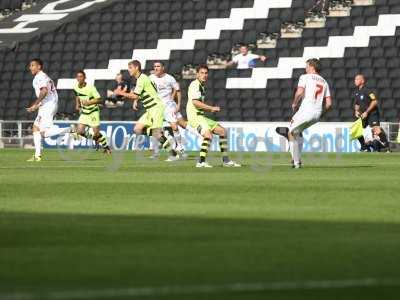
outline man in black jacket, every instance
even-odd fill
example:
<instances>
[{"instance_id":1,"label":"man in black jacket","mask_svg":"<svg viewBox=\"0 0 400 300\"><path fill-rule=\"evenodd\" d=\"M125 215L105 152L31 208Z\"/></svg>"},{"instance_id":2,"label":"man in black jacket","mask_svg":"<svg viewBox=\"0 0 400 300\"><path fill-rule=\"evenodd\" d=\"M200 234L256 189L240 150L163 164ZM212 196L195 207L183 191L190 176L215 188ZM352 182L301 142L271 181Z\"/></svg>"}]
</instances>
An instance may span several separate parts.
<instances>
[{"instance_id":1,"label":"man in black jacket","mask_svg":"<svg viewBox=\"0 0 400 300\"><path fill-rule=\"evenodd\" d=\"M355 113L355 117L363 119L363 127L371 126L372 131L372 135L379 137L380 141L385 145L385 148L388 148L389 144L385 133L380 126L380 111L378 105L378 100L375 92L366 86L366 80L364 75L359 74L355 77L354 81L356 88L354 95L355 100L354 105ZM363 136L358 139L360 143L361 147L361 151L366 152L371 151L365 141Z\"/></svg>"}]
</instances>

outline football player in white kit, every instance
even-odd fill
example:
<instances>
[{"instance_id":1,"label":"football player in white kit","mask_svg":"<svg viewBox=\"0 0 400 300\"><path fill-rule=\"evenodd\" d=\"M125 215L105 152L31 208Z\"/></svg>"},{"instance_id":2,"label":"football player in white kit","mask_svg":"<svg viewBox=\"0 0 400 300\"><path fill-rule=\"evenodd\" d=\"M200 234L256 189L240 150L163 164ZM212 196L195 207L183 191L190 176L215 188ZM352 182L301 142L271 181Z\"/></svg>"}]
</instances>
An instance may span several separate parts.
<instances>
[{"instance_id":1,"label":"football player in white kit","mask_svg":"<svg viewBox=\"0 0 400 300\"><path fill-rule=\"evenodd\" d=\"M327 81L319 75L321 68L319 59L309 59L306 63L306 73L300 77L297 90L293 101L292 108L295 113L290 123L289 128L277 128L277 132L287 137L289 141L290 152L291 152L293 168L301 168L301 153L303 145L303 141L302 132L319 121L319 119L332 107L332 100L329 87Z\"/></svg>"},{"instance_id":2,"label":"football player in white kit","mask_svg":"<svg viewBox=\"0 0 400 300\"><path fill-rule=\"evenodd\" d=\"M164 116L164 120L168 123L172 130L174 140L176 144L176 151L182 155L184 152L184 148L182 144L182 140L181 135L179 131L178 125L183 128L187 128L187 121L185 120L180 112L181 100L181 93L179 84L174 77L166 73L164 64L161 62L155 62L153 66L154 72L153 74L149 76L152 82L156 85L158 94L163 101L166 106ZM176 98L177 102L174 102Z\"/></svg>"},{"instance_id":3,"label":"football player in white kit","mask_svg":"<svg viewBox=\"0 0 400 300\"><path fill-rule=\"evenodd\" d=\"M31 113L38 110L38 113L33 125L33 135L35 150L35 154L27 161L42 161L41 150L41 146L42 138L45 138L58 135L63 135L72 131L72 128L60 128L53 125L53 120L58 108L58 96L56 88L53 81L43 72L43 62L39 59L36 58L31 61L29 67L30 71L34 77L33 82L33 86L37 99L31 106L27 108L27 111Z\"/></svg>"}]
</instances>

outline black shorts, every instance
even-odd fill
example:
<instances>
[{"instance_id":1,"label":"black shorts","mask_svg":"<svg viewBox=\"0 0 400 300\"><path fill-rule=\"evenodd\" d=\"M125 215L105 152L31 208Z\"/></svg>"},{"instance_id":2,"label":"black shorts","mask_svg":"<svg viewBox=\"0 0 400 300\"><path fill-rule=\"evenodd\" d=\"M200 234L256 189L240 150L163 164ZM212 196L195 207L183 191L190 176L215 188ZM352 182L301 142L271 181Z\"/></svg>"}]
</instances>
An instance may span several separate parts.
<instances>
[{"instance_id":1,"label":"black shorts","mask_svg":"<svg viewBox=\"0 0 400 300\"><path fill-rule=\"evenodd\" d=\"M365 129L368 125L369 126L371 127L380 126L380 119L378 114L377 113L373 113L369 115L368 116L367 118L363 120L363 126Z\"/></svg>"}]
</instances>

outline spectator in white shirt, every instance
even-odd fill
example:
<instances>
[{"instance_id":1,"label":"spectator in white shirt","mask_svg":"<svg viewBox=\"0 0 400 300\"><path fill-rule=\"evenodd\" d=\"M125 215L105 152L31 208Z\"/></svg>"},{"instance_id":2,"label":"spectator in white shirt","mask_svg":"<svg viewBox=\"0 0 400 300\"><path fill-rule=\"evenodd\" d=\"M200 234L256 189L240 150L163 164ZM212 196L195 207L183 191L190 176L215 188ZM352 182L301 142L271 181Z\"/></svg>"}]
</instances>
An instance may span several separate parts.
<instances>
[{"instance_id":1,"label":"spectator in white shirt","mask_svg":"<svg viewBox=\"0 0 400 300\"><path fill-rule=\"evenodd\" d=\"M255 66L255 61L260 59L263 63L267 60L266 56L249 53L249 50L247 45L242 45L240 48L240 54L234 56L232 60L229 64L230 66L235 65L237 66L237 69L243 69L254 68Z\"/></svg>"}]
</instances>

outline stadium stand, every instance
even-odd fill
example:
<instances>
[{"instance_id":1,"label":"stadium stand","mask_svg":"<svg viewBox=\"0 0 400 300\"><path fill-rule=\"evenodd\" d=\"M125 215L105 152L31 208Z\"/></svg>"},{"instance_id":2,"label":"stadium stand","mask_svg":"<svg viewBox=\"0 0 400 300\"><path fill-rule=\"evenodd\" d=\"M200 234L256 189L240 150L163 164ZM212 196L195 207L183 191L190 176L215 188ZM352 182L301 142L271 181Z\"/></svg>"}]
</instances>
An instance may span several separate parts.
<instances>
[{"instance_id":1,"label":"stadium stand","mask_svg":"<svg viewBox=\"0 0 400 300\"><path fill-rule=\"evenodd\" d=\"M41 34L39 38L21 42L13 49L0 49L1 81L0 119L30 119L24 108L33 97L30 74L26 72L26 63L30 58L39 56L45 61L49 75L53 78L60 78L60 111L68 113L73 111L72 95L68 85L76 69L84 69L96 79L96 85L105 98L106 89L113 87L115 74L135 55L146 62L148 72L154 60L161 59L170 71L178 77L185 95L189 81L181 78L183 66L206 63L208 56L213 53L229 54L236 43L255 43L260 33L281 34L282 25L304 23L306 14L314 4L314 0L282 0L278 1L250 0L243 1L235 0L190 0L186 1L174 0L165 1L157 0L114 1L90 14L70 21L51 31ZM349 42L343 54L331 50L322 52L323 74L331 84L336 105L333 111L326 116L327 121L352 121L352 104L351 93L354 75L361 71L369 78L370 86L377 89L383 109L383 120L395 121L400 108L396 101L400 93L400 60L399 56L400 34L396 29L400 3L393 0L376 0L373 5L352 6L349 16L327 16L323 28L303 28L299 38L278 37L276 48L258 49L256 53L268 56L266 64L258 61L255 69L243 70L229 69L211 70L208 91L209 98L225 109L217 115L220 120L233 121L286 121L291 114L290 105L298 77L303 71L298 62L304 63L305 49L312 47L329 48L330 36L349 36ZM137 115L127 103L123 108L103 109L102 120L135 120ZM362 37L355 35L356 27L379 26L379 19L384 23L386 30ZM165 40L165 45L172 45L171 51L156 52L160 39ZM189 37L195 42L191 46L186 43ZM189 33L184 30L200 30ZM236 20L244 20L242 24Z\"/></svg>"}]
</instances>

